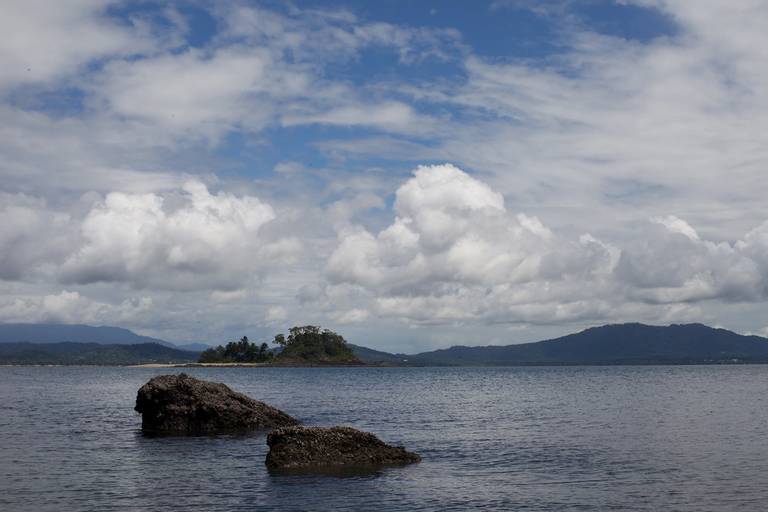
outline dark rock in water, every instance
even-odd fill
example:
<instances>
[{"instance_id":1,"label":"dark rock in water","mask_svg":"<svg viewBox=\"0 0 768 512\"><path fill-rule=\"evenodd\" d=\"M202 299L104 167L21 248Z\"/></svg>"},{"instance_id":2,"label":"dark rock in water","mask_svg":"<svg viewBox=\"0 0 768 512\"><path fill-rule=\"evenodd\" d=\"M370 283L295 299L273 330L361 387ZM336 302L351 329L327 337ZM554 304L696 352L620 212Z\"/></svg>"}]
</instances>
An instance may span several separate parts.
<instances>
[{"instance_id":1,"label":"dark rock in water","mask_svg":"<svg viewBox=\"0 0 768 512\"><path fill-rule=\"evenodd\" d=\"M379 440L375 435L348 427L334 427L330 428L291 426L277 429L267 435L267 443L270 449L265 462L269 468L281 470L303 468L338 466L368 466L398 465L419 462L422 457L401 447L393 447Z\"/></svg>"},{"instance_id":2,"label":"dark rock in water","mask_svg":"<svg viewBox=\"0 0 768 512\"><path fill-rule=\"evenodd\" d=\"M197 379L183 373L176 375L163 375L153 378L139 389L134 410L142 414L142 428L145 432L191 434L227 432L295 425L300 422L285 413L264 403L232 390L227 385Z\"/></svg>"}]
</instances>

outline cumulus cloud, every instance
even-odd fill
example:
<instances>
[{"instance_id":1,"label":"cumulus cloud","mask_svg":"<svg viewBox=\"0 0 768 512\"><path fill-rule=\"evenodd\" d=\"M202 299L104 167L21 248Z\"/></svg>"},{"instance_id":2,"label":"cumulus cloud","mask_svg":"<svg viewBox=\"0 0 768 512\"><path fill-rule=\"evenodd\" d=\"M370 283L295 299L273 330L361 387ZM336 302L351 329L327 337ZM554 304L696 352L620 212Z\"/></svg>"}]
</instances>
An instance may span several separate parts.
<instances>
[{"instance_id":1,"label":"cumulus cloud","mask_svg":"<svg viewBox=\"0 0 768 512\"><path fill-rule=\"evenodd\" d=\"M179 189L172 189L164 193L110 193L91 206L78 205L69 211L56 211L41 199L20 195L0 194L0 278L11 281L36 279L74 284L105 282L125 283L135 288L220 291L215 300L227 300L235 297L238 290L249 287L267 270L293 261L301 246L298 240L286 233L266 233L263 228L278 217L272 206L253 196L238 196L225 192L212 193L200 181L189 181Z\"/></svg>"},{"instance_id":2,"label":"cumulus cloud","mask_svg":"<svg viewBox=\"0 0 768 512\"><path fill-rule=\"evenodd\" d=\"M637 232L637 238L625 247L616 270L617 279L630 287L628 294L632 297L649 302L666 303L693 302L708 299L755 301L765 297L763 288L766 275L758 266L760 246L752 241L759 237L761 227L749 233L745 239L734 244L701 240L695 230L684 221L675 217L668 217L664 219L652 219L652 223Z\"/></svg>"},{"instance_id":3,"label":"cumulus cloud","mask_svg":"<svg viewBox=\"0 0 768 512\"><path fill-rule=\"evenodd\" d=\"M63 281L82 284L104 281L127 282L140 288L201 289L233 290L244 286L263 266L282 258L288 258L297 247L295 241L282 239L264 241L259 230L276 216L271 206L252 196L239 197L223 192L211 194L202 182L191 181L183 186L181 193L174 197L169 195L111 193L88 213L81 225L82 245L62 264L61 273Z\"/></svg>"},{"instance_id":4,"label":"cumulus cloud","mask_svg":"<svg viewBox=\"0 0 768 512\"><path fill-rule=\"evenodd\" d=\"M692 226L676 216L655 217L640 225L634 239L621 248L586 234L573 238L551 230L535 217L507 212L503 197L484 183L452 165L422 166L397 190L392 224L375 234L359 226L340 231L338 245L328 261L326 272L331 283L357 286L372 312L418 323L440 323L458 321L553 323L621 318L686 316L692 303L713 299L729 301L753 301L766 299L766 273L767 222L735 243L702 240Z\"/></svg>"},{"instance_id":5,"label":"cumulus cloud","mask_svg":"<svg viewBox=\"0 0 768 512\"><path fill-rule=\"evenodd\" d=\"M576 290L588 278L597 284L612 272L616 252L609 246L588 235L573 240L557 236L536 218L507 212L502 196L483 183L450 164L418 167L411 178L397 190L394 209L397 217L390 226L375 234L359 227L341 232L339 244L329 260L326 271L332 283L353 283L374 292L377 310L384 315L416 317L425 321L470 319L498 315L512 307L546 301L552 309L558 307L558 301L579 300Z\"/></svg>"},{"instance_id":6,"label":"cumulus cloud","mask_svg":"<svg viewBox=\"0 0 768 512\"><path fill-rule=\"evenodd\" d=\"M537 11L559 27L558 53L535 59L489 59L471 51L456 30L402 26L360 18L347 10L266 9L238 3L200 4L217 23L209 41L191 41L192 25L178 9L110 10L111 3L77 0L65 6L13 1L4 5L0 118L0 285L6 286L3 318L118 319L146 297L163 306L162 318L181 334L193 316L213 330L252 315L255 323L281 322L301 306L302 315L349 325L392 317L414 324L522 322L556 325L624 320L685 321L725 308L754 327L768 293L768 213L764 205L766 143L764 126L768 123L766 10L760 2L636 0L672 20L676 31L643 41L591 32L587 23L559 24L573 3ZM389 196L412 162L449 161L478 173L468 174L451 165L422 166L396 190L391 216ZM368 50L393 64L390 73L369 73ZM218 171L224 191L242 185L237 194L210 191L200 183ZM145 297L122 302L138 288ZM439 66L419 66L428 58Z\"/></svg>"}]
</instances>

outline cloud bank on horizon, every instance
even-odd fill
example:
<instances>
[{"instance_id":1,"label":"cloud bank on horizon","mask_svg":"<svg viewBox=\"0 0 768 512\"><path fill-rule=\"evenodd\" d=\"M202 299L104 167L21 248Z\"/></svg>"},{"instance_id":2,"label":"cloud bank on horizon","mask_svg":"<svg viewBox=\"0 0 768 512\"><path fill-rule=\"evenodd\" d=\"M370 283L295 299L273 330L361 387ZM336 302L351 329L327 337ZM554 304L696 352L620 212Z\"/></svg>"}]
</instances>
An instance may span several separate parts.
<instances>
[{"instance_id":1,"label":"cloud bank on horizon","mask_svg":"<svg viewBox=\"0 0 768 512\"><path fill-rule=\"evenodd\" d=\"M699 321L747 332L768 333L763 311L768 300L768 143L768 12L764 1L524 1L407 3L331 2L109 2L82 0L55 3L11 0L4 5L0 51L0 322L58 321L116 324L173 340L220 342L235 335L267 336L296 323L315 323L341 330L350 340L386 350L414 351L455 344L484 344L534 340L601 323L628 321L660 323Z\"/></svg>"}]
</instances>

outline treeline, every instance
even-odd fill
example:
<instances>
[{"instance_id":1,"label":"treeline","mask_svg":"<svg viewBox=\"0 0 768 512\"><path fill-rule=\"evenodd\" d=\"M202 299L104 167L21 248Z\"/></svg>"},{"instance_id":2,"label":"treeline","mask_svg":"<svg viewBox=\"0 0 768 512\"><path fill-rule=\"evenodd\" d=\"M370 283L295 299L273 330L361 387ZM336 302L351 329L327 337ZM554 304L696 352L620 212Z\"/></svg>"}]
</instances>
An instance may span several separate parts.
<instances>
[{"instance_id":1,"label":"treeline","mask_svg":"<svg viewBox=\"0 0 768 512\"><path fill-rule=\"evenodd\" d=\"M204 363L257 363L268 362L274 359L274 353L270 351L267 343L263 343L259 344L250 342L247 336L243 336L239 341L236 341L205 350L200 355L199 362Z\"/></svg>"},{"instance_id":2,"label":"treeline","mask_svg":"<svg viewBox=\"0 0 768 512\"><path fill-rule=\"evenodd\" d=\"M359 362L343 337L335 332L315 326L307 325L288 329L290 334L286 337L282 334L275 335L274 343L283 347L279 356L281 360L303 362Z\"/></svg>"},{"instance_id":3,"label":"treeline","mask_svg":"<svg viewBox=\"0 0 768 512\"><path fill-rule=\"evenodd\" d=\"M275 336L273 342L281 348L275 356L275 351L270 350L267 343L256 344L250 342L246 335L239 341L208 349L201 354L199 362L204 363L268 363L273 361L289 364L300 363L346 363L361 364L341 335L327 329L322 329L316 325L290 327L288 337L281 333Z\"/></svg>"}]
</instances>

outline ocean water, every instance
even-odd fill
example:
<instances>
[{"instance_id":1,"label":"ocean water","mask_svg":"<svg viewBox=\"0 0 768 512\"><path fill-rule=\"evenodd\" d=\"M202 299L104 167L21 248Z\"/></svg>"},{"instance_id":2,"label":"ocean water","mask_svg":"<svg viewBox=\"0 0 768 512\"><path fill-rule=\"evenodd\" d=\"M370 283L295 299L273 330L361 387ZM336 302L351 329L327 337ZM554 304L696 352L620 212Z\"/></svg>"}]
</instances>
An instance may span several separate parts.
<instances>
[{"instance_id":1,"label":"ocean water","mask_svg":"<svg viewBox=\"0 0 768 512\"><path fill-rule=\"evenodd\" d=\"M640 367L418 368L257 368L184 370L198 377L221 382L282 409L310 425L347 425L373 432L387 442L404 446L423 455L423 463L362 474L336 475L271 475L263 465L267 450L264 433L242 436L150 438L140 434L140 417L132 410L137 389L152 376L174 370L101 367L0 367L0 511L299 510L567 510L762 511L768 509L768 366L646 366Z\"/></svg>"}]
</instances>

